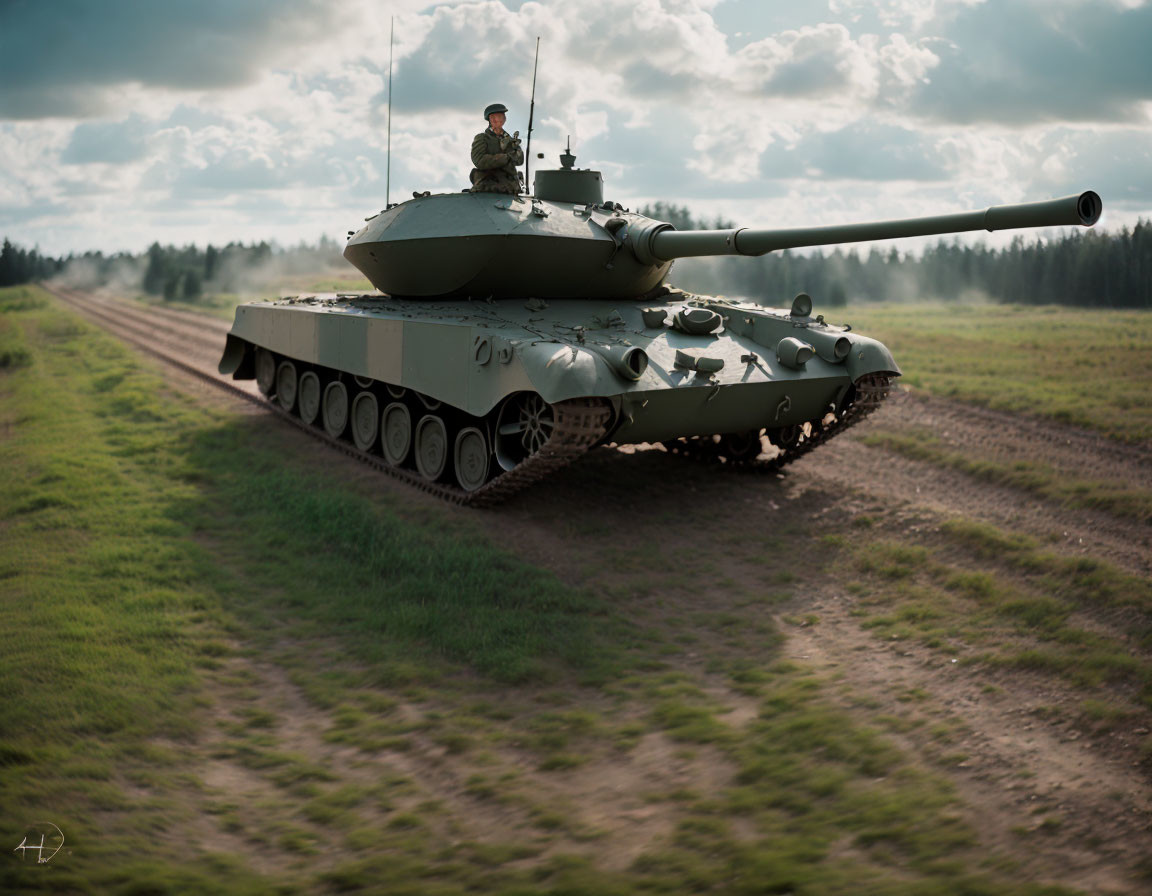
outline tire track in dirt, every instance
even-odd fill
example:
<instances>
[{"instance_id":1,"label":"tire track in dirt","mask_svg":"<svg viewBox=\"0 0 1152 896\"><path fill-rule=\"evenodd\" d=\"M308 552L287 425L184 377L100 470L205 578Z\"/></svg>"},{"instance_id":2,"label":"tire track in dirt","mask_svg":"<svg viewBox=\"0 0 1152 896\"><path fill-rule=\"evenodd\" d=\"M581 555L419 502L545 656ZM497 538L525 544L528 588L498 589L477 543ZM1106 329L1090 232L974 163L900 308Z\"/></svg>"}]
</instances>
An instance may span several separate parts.
<instances>
[{"instance_id":1,"label":"tire track in dirt","mask_svg":"<svg viewBox=\"0 0 1152 896\"><path fill-rule=\"evenodd\" d=\"M1139 576L1152 576L1152 525L1091 509L1067 508L1022 490L983 481L966 474L863 445L859 438L878 431L896 434L926 427L941 439L946 449L1013 462L1039 462L1069 476L1103 479L1146 490L1152 481L1152 452L1141 447L1115 444L1101 436L1035 420L1018 421L1010 414L979 409L969 418L967 408L904 394L884 405L849 437L832 441L812 457L797 461L795 475L827 489L853 491L886 504L920 508L939 515L964 517L1033 536L1064 556L1101 558Z\"/></svg>"},{"instance_id":2,"label":"tire track in dirt","mask_svg":"<svg viewBox=\"0 0 1152 896\"><path fill-rule=\"evenodd\" d=\"M796 662L810 664L844 683L843 699L849 704L865 696L869 709L852 711L866 725L886 716L906 721L908 730L885 732L905 753L948 778L956 788L971 825L989 847L1008 848L1035 879L1084 889L1088 893L1135 893L1131 873L1152 851L1152 794L1145 771L1132 761L1131 744L1125 756L1105 756L1100 744L1070 725L1055 725L1040 718L1037 711L1068 699L1066 690L1048 681L1018 673L993 677L1000 684L991 689L989 672L966 666L944 654L904 642L883 643L851 614L856 601L827 584L805 603L805 611L819 615L818 625L790 628L784 651ZM955 725L957 731L942 743L934 732Z\"/></svg>"}]
</instances>

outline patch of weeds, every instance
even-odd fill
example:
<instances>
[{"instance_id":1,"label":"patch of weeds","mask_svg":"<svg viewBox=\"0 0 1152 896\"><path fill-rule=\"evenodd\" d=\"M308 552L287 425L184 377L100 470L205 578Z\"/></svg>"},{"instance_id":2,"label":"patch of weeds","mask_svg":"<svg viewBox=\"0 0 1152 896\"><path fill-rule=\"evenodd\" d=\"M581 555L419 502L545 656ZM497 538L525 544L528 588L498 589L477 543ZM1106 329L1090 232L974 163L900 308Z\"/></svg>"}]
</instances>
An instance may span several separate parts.
<instances>
[{"instance_id":1,"label":"patch of weeds","mask_svg":"<svg viewBox=\"0 0 1152 896\"><path fill-rule=\"evenodd\" d=\"M466 862L485 868L498 868L512 862L520 861L537 856L541 852L540 848L527 844L498 844L470 843L465 846Z\"/></svg>"},{"instance_id":2,"label":"patch of weeds","mask_svg":"<svg viewBox=\"0 0 1152 896\"><path fill-rule=\"evenodd\" d=\"M679 699L664 699L656 704L651 713L651 721L675 740L696 743L721 743L729 741L732 736L732 729L717 719L713 708Z\"/></svg>"},{"instance_id":3,"label":"patch of weeds","mask_svg":"<svg viewBox=\"0 0 1152 896\"><path fill-rule=\"evenodd\" d=\"M1079 711L1083 719L1090 723L1095 729L1101 731L1110 730L1131 719L1138 714L1133 707L1120 703L1114 699L1103 699L1089 698L1080 702Z\"/></svg>"},{"instance_id":4,"label":"patch of weeds","mask_svg":"<svg viewBox=\"0 0 1152 896\"><path fill-rule=\"evenodd\" d=\"M549 831L557 831L565 829L569 823L569 819L566 815L550 810L537 810L533 815L533 823L542 830Z\"/></svg>"},{"instance_id":5,"label":"patch of weeds","mask_svg":"<svg viewBox=\"0 0 1152 896\"><path fill-rule=\"evenodd\" d=\"M43 291L38 288L30 286L19 286L0 289L0 313L6 314L31 311L44 309L48 307L48 300Z\"/></svg>"},{"instance_id":6,"label":"patch of weeds","mask_svg":"<svg viewBox=\"0 0 1152 896\"><path fill-rule=\"evenodd\" d=\"M9 371L24 367L30 366L32 362L32 356L30 352L21 347L9 347L0 345L0 371Z\"/></svg>"},{"instance_id":7,"label":"patch of weeds","mask_svg":"<svg viewBox=\"0 0 1152 896\"><path fill-rule=\"evenodd\" d=\"M1152 613L1152 583L1145 579L1124 573L1104 561L1088 557L1064 558L1042 550L1034 540L1016 533L1005 533L990 525L963 520L953 520L941 525L941 531L955 542L973 550L978 557L1008 564L1011 568L1033 579L1053 597L1063 597L1088 606L1126 606Z\"/></svg>"},{"instance_id":8,"label":"patch of weeds","mask_svg":"<svg viewBox=\"0 0 1152 896\"><path fill-rule=\"evenodd\" d=\"M279 717L270 711L257 707L245 707L237 713L241 718L245 728L269 729L277 727L280 723Z\"/></svg>"},{"instance_id":9,"label":"patch of weeds","mask_svg":"<svg viewBox=\"0 0 1152 896\"><path fill-rule=\"evenodd\" d=\"M537 768L542 771L559 771L571 769L579 766L587 762L586 758L570 752L555 752L542 759Z\"/></svg>"},{"instance_id":10,"label":"patch of weeds","mask_svg":"<svg viewBox=\"0 0 1152 896\"><path fill-rule=\"evenodd\" d=\"M406 812L401 812L393 815L387 820L386 825L389 829L396 830L415 830L424 827L424 822L420 817L412 813Z\"/></svg>"},{"instance_id":11,"label":"patch of weeds","mask_svg":"<svg viewBox=\"0 0 1152 896\"><path fill-rule=\"evenodd\" d=\"M1047 597L1021 597L1005 601L997 607L997 612L1015 619L1027 628L1054 631L1064 625L1072 610L1066 603Z\"/></svg>"},{"instance_id":12,"label":"patch of weeds","mask_svg":"<svg viewBox=\"0 0 1152 896\"><path fill-rule=\"evenodd\" d=\"M432 741L438 745L443 747L449 755L460 755L472 749L476 744L476 739L468 734L456 731L444 731L431 736Z\"/></svg>"},{"instance_id":13,"label":"patch of weeds","mask_svg":"<svg viewBox=\"0 0 1152 896\"><path fill-rule=\"evenodd\" d=\"M284 826L279 830L276 841L278 847L288 852L310 855L315 855L319 850L320 837L316 833L297 826Z\"/></svg>"},{"instance_id":14,"label":"patch of weeds","mask_svg":"<svg viewBox=\"0 0 1152 896\"><path fill-rule=\"evenodd\" d=\"M475 799L486 800L494 799L504 792L504 788L485 775L481 774L473 774L465 781L464 792Z\"/></svg>"},{"instance_id":15,"label":"patch of weeds","mask_svg":"<svg viewBox=\"0 0 1152 896\"><path fill-rule=\"evenodd\" d=\"M354 828L359 820L357 815L351 810L361 805L367 797L361 786L345 785L314 797L302 806L300 810L304 817L315 824L327 826L337 826L347 829Z\"/></svg>"},{"instance_id":16,"label":"patch of weeds","mask_svg":"<svg viewBox=\"0 0 1152 896\"><path fill-rule=\"evenodd\" d=\"M641 721L633 721L624 723L611 730L611 737L616 747L622 751L629 751L635 748L641 739L649 730L648 725Z\"/></svg>"},{"instance_id":17,"label":"patch of weeds","mask_svg":"<svg viewBox=\"0 0 1152 896\"><path fill-rule=\"evenodd\" d=\"M981 661L1061 677L1080 686L1094 686L1106 681L1127 682L1137 687L1144 703L1152 707L1152 665L1115 637L1094 633L1074 625L1076 607L1123 606L1140 615L1135 631L1152 630L1152 592L1148 583L1090 558L1066 559L1048 553L1032 538L968 520L951 520L939 528L946 540L943 546L859 544L853 552L859 568L885 584L876 597L861 598L855 614L866 616L862 626L895 641L917 638L926 646L956 651L958 642L985 646ZM983 568L973 569L953 559L957 545L970 553ZM949 563L938 561L933 551L949 551ZM882 614L867 614L867 606L884 606Z\"/></svg>"},{"instance_id":18,"label":"patch of weeds","mask_svg":"<svg viewBox=\"0 0 1152 896\"><path fill-rule=\"evenodd\" d=\"M866 551L858 551L857 556L857 565L861 571L873 573L890 580L906 579L916 572L926 567L929 557L928 551L923 547L890 541L880 541L871 544Z\"/></svg>"},{"instance_id":19,"label":"patch of weeds","mask_svg":"<svg viewBox=\"0 0 1152 896\"><path fill-rule=\"evenodd\" d=\"M949 572L942 577L942 583L945 587L962 595L980 602L993 600L999 595L1000 589L994 577L987 572L968 570L954 570Z\"/></svg>"}]
</instances>

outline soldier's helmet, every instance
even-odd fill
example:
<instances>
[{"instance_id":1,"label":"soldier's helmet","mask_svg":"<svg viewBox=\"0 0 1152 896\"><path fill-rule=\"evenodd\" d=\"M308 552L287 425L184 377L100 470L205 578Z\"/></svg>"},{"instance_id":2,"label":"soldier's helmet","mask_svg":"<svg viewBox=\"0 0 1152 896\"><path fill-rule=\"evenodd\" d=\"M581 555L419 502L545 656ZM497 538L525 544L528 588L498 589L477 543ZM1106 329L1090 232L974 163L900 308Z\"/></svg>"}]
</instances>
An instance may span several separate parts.
<instances>
[{"instance_id":1,"label":"soldier's helmet","mask_svg":"<svg viewBox=\"0 0 1152 896\"><path fill-rule=\"evenodd\" d=\"M504 104L499 103L495 103L487 106L484 111L484 117L487 122L489 116L495 113L507 113L508 109Z\"/></svg>"}]
</instances>

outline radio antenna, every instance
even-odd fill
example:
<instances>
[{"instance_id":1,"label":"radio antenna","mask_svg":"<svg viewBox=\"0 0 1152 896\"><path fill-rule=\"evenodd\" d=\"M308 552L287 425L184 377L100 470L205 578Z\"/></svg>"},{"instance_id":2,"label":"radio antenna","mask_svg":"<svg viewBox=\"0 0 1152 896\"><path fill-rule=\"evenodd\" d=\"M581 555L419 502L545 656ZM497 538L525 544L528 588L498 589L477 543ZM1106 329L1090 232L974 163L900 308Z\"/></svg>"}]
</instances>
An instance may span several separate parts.
<instances>
[{"instance_id":1,"label":"radio antenna","mask_svg":"<svg viewBox=\"0 0 1152 896\"><path fill-rule=\"evenodd\" d=\"M386 200L385 209L390 208L390 146L391 124L392 94L393 41L394 31L394 16L391 16L390 22L389 64L387 93L388 97L387 122L386 161Z\"/></svg>"},{"instance_id":2,"label":"radio antenna","mask_svg":"<svg viewBox=\"0 0 1152 896\"><path fill-rule=\"evenodd\" d=\"M534 102L539 52L540 37L538 35L537 39L532 84L530 107L530 115L527 134L527 148L525 154L525 190L531 189L531 182L529 176L530 166L531 134L532 136L534 113Z\"/></svg>"}]
</instances>

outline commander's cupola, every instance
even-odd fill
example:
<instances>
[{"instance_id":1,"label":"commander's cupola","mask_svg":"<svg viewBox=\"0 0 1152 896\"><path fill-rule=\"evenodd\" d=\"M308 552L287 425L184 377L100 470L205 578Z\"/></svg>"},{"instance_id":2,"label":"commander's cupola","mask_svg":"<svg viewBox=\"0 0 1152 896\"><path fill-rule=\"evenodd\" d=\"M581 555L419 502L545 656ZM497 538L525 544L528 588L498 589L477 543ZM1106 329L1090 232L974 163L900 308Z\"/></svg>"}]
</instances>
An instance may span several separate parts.
<instances>
[{"instance_id":1,"label":"commander's cupola","mask_svg":"<svg viewBox=\"0 0 1152 896\"><path fill-rule=\"evenodd\" d=\"M553 170L538 170L533 179L533 195L540 200L587 205L600 205L604 202L603 179L601 172L594 170L573 168L576 156L570 152L570 137L565 152L560 155L561 168Z\"/></svg>"}]
</instances>

